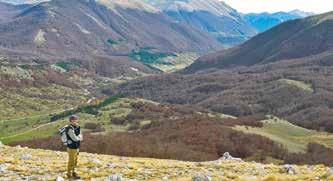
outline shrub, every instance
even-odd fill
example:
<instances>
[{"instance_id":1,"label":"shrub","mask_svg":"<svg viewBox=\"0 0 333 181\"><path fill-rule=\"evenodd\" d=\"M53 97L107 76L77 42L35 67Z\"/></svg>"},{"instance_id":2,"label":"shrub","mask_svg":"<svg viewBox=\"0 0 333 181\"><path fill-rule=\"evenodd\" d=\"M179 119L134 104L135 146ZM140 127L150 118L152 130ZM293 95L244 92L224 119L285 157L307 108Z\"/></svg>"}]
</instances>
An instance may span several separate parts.
<instances>
[{"instance_id":1,"label":"shrub","mask_svg":"<svg viewBox=\"0 0 333 181\"><path fill-rule=\"evenodd\" d=\"M123 117L114 117L116 118L111 118L111 123L117 125L125 125L129 122Z\"/></svg>"},{"instance_id":2,"label":"shrub","mask_svg":"<svg viewBox=\"0 0 333 181\"><path fill-rule=\"evenodd\" d=\"M99 125L100 124L90 122L89 123L85 123L84 128L92 130L96 129Z\"/></svg>"},{"instance_id":3,"label":"shrub","mask_svg":"<svg viewBox=\"0 0 333 181\"><path fill-rule=\"evenodd\" d=\"M94 132L104 132L105 130L106 129L102 126L104 125L99 124L93 131Z\"/></svg>"},{"instance_id":4,"label":"shrub","mask_svg":"<svg viewBox=\"0 0 333 181\"><path fill-rule=\"evenodd\" d=\"M131 131L140 129L140 122L138 121L133 122L129 127L128 130Z\"/></svg>"}]
</instances>

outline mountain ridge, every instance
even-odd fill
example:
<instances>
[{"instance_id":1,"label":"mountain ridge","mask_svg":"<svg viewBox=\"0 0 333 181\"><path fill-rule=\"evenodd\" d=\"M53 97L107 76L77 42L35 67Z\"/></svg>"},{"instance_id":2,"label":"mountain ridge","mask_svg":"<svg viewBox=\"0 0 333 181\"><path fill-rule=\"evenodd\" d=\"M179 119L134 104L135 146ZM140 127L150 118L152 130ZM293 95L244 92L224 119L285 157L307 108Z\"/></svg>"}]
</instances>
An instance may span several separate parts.
<instances>
[{"instance_id":1,"label":"mountain ridge","mask_svg":"<svg viewBox=\"0 0 333 181\"><path fill-rule=\"evenodd\" d=\"M305 57L325 52L326 51L332 51L333 45L333 36L329 33L332 28L333 16L333 12L323 14L309 17L304 19L300 19L286 22L254 37L240 46L229 49L225 51L209 54L199 58L195 63L185 69L185 72L191 73L200 69L211 68L225 68L235 66L249 66L257 64L263 64L281 60ZM311 45L307 43L311 41Z\"/></svg>"},{"instance_id":2,"label":"mountain ridge","mask_svg":"<svg viewBox=\"0 0 333 181\"><path fill-rule=\"evenodd\" d=\"M165 0L161 1L153 0L145 0L145 2L149 3L154 6L161 9L165 13L176 20L181 22L185 22L193 26L203 30L209 33L225 46L232 46L240 43L248 39L253 36L257 33L255 29L246 22L241 15L234 9L222 1L214 0L185 0L181 1L173 0Z\"/></svg>"},{"instance_id":3,"label":"mountain ridge","mask_svg":"<svg viewBox=\"0 0 333 181\"><path fill-rule=\"evenodd\" d=\"M257 29L259 32L263 32L273 27L286 21L303 18L313 15L314 15L314 13L306 12L301 11L296 9L296 10L285 12L282 11L273 13L264 12L260 13L251 13L245 14L243 15L247 22Z\"/></svg>"},{"instance_id":4,"label":"mountain ridge","mask_svg":"<svg viewBox=\"0 0 333 181\"><path fill-rule=\"evenodd\" d=\"M163 54L167 54L171 52L205 52L219 49L222 46L208 34L198 29L191 27L184 23L179 23L167 16L154 10L143 11L139 8L141 3L137 4L132 2L128 3L118 0L106 5L100 4L101 1L59 0L54 0L47 2L43 2L36 5L27 6L16 11L11 15L13 11L9 8L19 6L5 5L1 6L9 11L1 11L0 13L7 14L0 22L0 47L4 57L13 61L18 60L22 63L29 62L34 59L39 59L45 63L53 63L60 60L80 60L86 68L100 67L99 61L93 61L102 57L110 67L114 63L116 68L123 59L127 64L122 63L131 73L130 66L143 71L151 74L152 70L146 71L150 67L143 64L139 65L141 61L134 61L131 57L137 50L144 49L154 49L157 53Z\"/></svg>"}]
</instances>

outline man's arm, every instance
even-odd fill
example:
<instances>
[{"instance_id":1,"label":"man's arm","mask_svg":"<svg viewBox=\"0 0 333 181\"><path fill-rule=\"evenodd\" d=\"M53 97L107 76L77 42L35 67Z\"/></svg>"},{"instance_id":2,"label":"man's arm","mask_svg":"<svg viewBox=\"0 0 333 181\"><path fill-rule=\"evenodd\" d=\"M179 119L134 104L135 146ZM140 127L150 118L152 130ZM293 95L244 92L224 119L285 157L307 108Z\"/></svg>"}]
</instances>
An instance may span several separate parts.
<instances>
[{"instance_id":1,"label":"man's arm","mask_svg":"<svg viewBox=\"0 0 333 181\"><path fill-rule=\"evenodd\" d=\"M73 129L69 129L68 132L69 137L74 141L76 142L84 140L83 139L81 132L80 131L80 135L76 136L76 135Z\"/></svg>"}]
</instances>

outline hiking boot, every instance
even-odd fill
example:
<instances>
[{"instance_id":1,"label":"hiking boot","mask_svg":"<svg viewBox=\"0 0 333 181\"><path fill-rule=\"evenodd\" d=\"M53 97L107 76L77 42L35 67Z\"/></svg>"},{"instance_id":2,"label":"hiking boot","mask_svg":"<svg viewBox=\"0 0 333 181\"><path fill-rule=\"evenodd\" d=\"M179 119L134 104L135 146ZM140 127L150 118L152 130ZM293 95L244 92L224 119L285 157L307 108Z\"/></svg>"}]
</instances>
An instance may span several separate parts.
<instances>
[{"instance_id":1,"label":"hiking boot","mask_svg":"<svg viewBox=\"0 0 333 181\"><path fill-rule=\"evenodd\" d=\"M80 177L75 173L74 175L74 172L72 176L68 176L67 174L67 178L70 180L78 180L82 178Z\"/></svg>"},{"instance_id":2,"label":"hiking boot","mask_svg":"<svg viewBox=\"0 0 333 181\"><path fill-rule=\"evenodd\" d=\"M78 174L74 172L72 175L72 178L75 179L81 179L80 175L79 177Z\"/></svg>"}]
</instances>

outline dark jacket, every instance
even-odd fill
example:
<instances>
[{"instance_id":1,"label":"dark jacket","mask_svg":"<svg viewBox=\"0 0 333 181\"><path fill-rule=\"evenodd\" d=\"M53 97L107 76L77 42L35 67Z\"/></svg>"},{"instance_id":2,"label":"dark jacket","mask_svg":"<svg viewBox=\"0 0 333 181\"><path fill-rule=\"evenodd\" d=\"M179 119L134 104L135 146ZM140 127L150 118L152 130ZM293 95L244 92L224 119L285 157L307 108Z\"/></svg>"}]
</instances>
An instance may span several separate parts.
<instances>
[{"instance_id":1,"label":"dark jacket","mask_svg":"<svg viewBox=\"0 0 333 181\"><path fill-rule=\"evenodd\" d=\"M80 147L80 142L83 140L82 137L81 131L79 126L69 125L69 126L66 136L67 134L67 138L68 142L67 143L67 147L71 149L79 149Z\"/></svg>"}]
</instances>

